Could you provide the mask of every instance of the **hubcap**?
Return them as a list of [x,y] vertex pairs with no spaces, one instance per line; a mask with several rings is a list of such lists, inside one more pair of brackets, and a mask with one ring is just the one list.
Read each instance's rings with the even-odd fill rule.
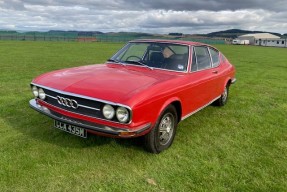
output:
[[225,103],[228,95],[228,91],[226,87],[225,87],[224,91],[222,95],[222,102]]
[[174,115],[170,113],[166,113],[161,120],[160,124],[159,125],[159,141],[161,145],[165,145],[169,142],[173,135],[174,129]]

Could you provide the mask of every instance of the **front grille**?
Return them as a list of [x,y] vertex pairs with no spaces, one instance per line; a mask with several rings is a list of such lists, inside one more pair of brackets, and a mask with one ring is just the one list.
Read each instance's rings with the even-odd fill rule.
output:
[[[60,93],[44,88],[43,89],[46,94],[46,98],[44,101],[47,103],[62,109],[80,114],[88,116],[93,117],[104,119],[104,117],[102,114],[102,109],[105,104],[105,103],[93,100],[85,99],[86,98],[77,97],[66,94]],[[78,108],[74,109],[76,108],[68,107],[63,105],[58,102],[57,97],[62,97],[67,99],[74,100],[78,103]]]

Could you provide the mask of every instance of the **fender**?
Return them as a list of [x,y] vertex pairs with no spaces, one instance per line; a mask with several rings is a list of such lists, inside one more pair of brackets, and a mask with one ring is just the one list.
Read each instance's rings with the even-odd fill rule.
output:
[[222,92],[227,84],[231,84],[231,77],[227,77],[224,82],[222,89]]
[[[157,115],[157,117],[160,117],[161,114],[166,107],[172,103],[176,101],[177,102],[178,102],[182,103],[180,98],[176,97],[172,97],[170,98],[164,102],[164,103],[160,109]],[[181,119],[181,117],[177,117],[180,119]],[[182,114],[182,111],[181,112]]]

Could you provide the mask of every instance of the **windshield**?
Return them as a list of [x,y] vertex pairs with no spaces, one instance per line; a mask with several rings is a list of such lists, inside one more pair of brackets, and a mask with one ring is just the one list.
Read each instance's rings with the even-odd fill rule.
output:
[[187,71],[188,59],[189,51],[188,46],[168,43],[149,42],[133,42],[129,43],[125,46],[112,57],[109,61],[117,62],[122,63],[134,65],[141,65],[146,67],[153,68],[163,69],[177,71]]

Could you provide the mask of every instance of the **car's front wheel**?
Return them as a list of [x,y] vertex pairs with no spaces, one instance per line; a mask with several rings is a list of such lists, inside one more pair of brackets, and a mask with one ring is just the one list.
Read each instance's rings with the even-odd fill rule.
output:
[[162,112],[154,128],[146,135],[145,136],[145,146],[148,151],[152,153],[159,153],[164,150],[170,147],[174,139],[176,131],[176,129],[178,121],[177,113],[175,107],[172,105],[170,105]]

